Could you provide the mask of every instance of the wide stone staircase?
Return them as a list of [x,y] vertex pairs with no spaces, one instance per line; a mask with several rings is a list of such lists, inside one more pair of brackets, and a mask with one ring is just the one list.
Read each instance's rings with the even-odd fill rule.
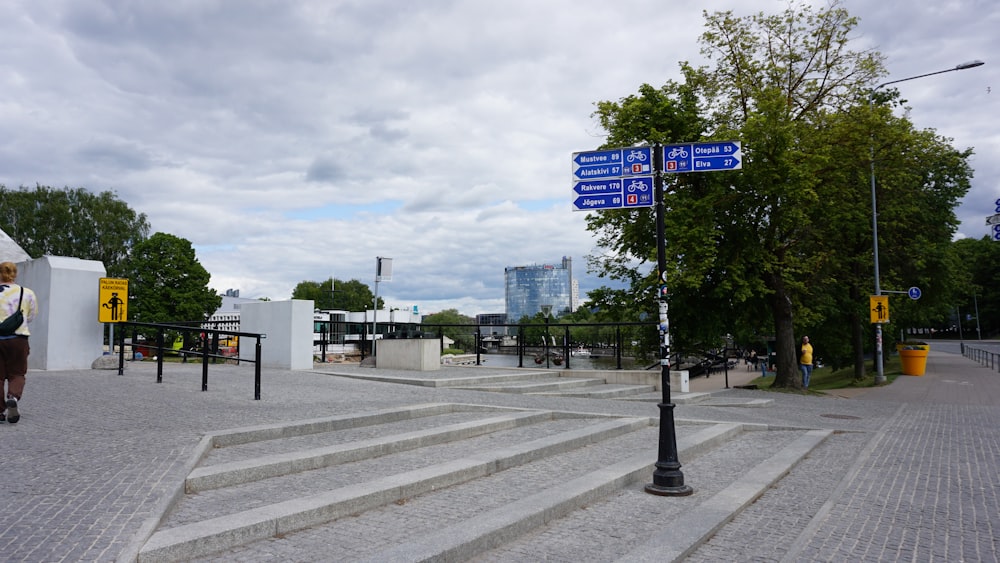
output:
[[830,434],[824,431],[731,423],[677,421],[677,448],[688,483],[694,483],[695,495],[665,498],[644,493],[657,458],[658,421],[650,418],[452,403],[433,403],[219,432],[205,437],[185,479],[136,554],[138,561],[237,561],[260,560],[303,561],[537,561],[549,549],[566,560],[671,561],[689,552],[777,481]]
[[422,376],[384,375],[371,370],[356,370],[330,369],[331,375],[383,382],[435,387],[523,394],[534,394],[583,398],[644,398],[655,401],[655,385],[642,383],[609,383],[606,377],[602,377],[593,372],[582,371],[568,376],[552,370],[525,370],[487,371],[480,375],[469,375],[466,371],[452,377],[448,375],[448,367],[439,372],[435,372],[433,377]]

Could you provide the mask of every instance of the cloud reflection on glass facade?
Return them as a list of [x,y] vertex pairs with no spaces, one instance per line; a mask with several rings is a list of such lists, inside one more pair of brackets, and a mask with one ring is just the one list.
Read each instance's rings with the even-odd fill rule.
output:
[[573,301],[572,259],[564,256],[562,262],[556,265],[550,264],[510,267],[505,268],[505,306],[508,322],[515,323],[524,317],[532,317],[542,311],[542,305],[551,305],[553,318],[572,311]]

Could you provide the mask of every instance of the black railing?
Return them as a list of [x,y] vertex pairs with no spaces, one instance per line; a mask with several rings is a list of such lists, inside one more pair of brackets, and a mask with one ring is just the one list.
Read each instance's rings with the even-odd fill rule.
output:
[[[476,365],[482,365],[482,353],[518,355],[518,367],[524,367],[524,356],[538,364],[550,364],[567,369],[572,367],[574,357],[585,352],[591,358],[613,358],[617,369],[622,369],[622,358],[655,354],[656,346],[655,335],[656,323],[637,323],[504,324],[500,325],[393,323],[379,323],[381,338],[434,338],[440,340],[441,350],[445,350],[445,337],[452,339],[455,347],[464,350],[475,349]],[[314,345],[319,347],[324,358],[329,345],[357,343],[363,360],[370,345],[368,327],[361,327],[360,334],[352,333],[348,325],[357,324],[338,321],[316,321]],[[336,339],[329,339],[330,334],[337,335]]]
[[1000,353],[993,352],[986,350],[972,347],[963,343],[961,344],[962,352],[964,356],[977,362],[981,365],[989,368],[996,371],[1000,365]]
[[[174,324],[165,324],[130,322],[116,323],[119,328],[119,362],[118,375],[124,375],[126,334],[131,328],[132,336],[130,345],[134,354],[137,347],[156,350],[157,376],[157,384],[162,382],[164,356],[166,352],[177,352],[186,362],[188,355],[200,356],[202,364],[202,391],[208,391],[208,363],[221,359],[225,361],[234,360],[255,363],[254,400],[260,400],[261,375],[261,340],[267,336],[262,334],[208,328],[213,323],[200,323],[195,327],[194,323]],[[239,356],[239,345],[237,339],[237,348],[235,357],[220,353],[219,344],[220,340],[234,337],[238,339],[245,338],[254,339],[254,360],[241,360]],[[166,332],[177,332],[184,336],[197,332],[200,349],[186,349],[176,350],[164,346],[164,337]],[[155,333],[155,346],[145,342],[139,345],[137,341],[140,331],[146,333]]]

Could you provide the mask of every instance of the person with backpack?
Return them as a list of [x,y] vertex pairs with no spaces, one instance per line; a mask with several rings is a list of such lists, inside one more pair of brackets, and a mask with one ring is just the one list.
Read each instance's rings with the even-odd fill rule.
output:
[[20,420],[19,403],[24,389],[28,355],[30,351],[28,322],[34,319],[38,311],[36,296],[32,290],[14,283],[18,272],[16,264],[8,261],[0,263],[0,382],[0,393],[6,387],[5,399],[0,406],[0,421],[5,420],[9,423],[16,423]]

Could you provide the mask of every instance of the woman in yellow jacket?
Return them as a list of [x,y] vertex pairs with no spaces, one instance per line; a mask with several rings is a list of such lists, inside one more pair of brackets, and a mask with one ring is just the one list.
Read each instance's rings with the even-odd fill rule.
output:
[[809,336],[803,336],[800,351],[800,358],[799,362],[803,377],[803,387],[808,389],[813,365],[813,349],[809,341]]

